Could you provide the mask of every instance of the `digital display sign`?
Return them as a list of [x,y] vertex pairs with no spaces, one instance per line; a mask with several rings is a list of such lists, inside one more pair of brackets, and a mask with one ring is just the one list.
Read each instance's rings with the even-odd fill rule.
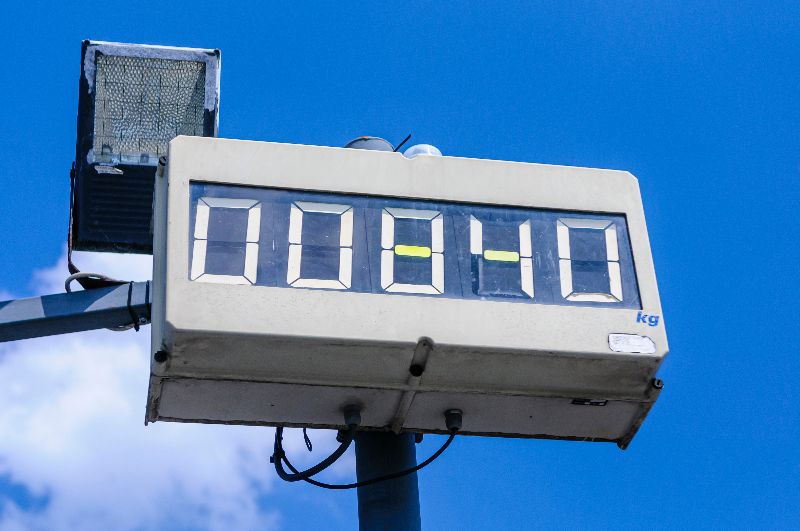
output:
[[170,142],[167,164],[155,187],[151,375],[146,420],[341,428],[343,408],[356,403],[363,411],[360,429],[444,433],[443,411],[458,409],[464,413],[461,434],[608,441],[627,447],[662,389],[654,376],[669,349],[637,178],[623,171],[423,155],[408,159],[400,153],[184,136]]
[[409,200],[357,195],[321,193],[203,183],[191,183],[189,278],[194,281],[215,283],[475,299],[550,304],[641,308],[625,217],[617,215],[485,206],[459,203]]

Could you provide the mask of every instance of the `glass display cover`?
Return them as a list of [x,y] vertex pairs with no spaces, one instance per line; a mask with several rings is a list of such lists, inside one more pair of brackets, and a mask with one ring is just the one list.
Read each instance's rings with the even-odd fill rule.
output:
[[633,308],[641,308],[625,216],[612,214],[575,212],[329,193],[320,193],[192,182],[191,186],[189,276],[191,281],[280,287],[291,289],[314,289],[547,304]]

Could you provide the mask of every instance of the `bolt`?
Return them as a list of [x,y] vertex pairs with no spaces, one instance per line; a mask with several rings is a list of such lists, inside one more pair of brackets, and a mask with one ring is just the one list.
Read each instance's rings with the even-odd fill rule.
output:
[[158,363],[163,363],[167,360],[168,356],[167,352],[163,350],[159,350],[154,353],[154,360]]
[[409,369],[410,374],[415,377],[419,377],[423,374],[424,370],[423,366],[418,364],[412,364]]
[[656,378],[654,378],[652,384],[653,382],[653,386],[657,389],[662,389],[664,385],[664,384],[663,380]]

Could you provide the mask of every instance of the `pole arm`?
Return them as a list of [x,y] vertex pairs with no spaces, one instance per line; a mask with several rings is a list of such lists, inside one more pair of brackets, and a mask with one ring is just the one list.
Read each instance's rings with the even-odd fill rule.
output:
[[150,323],[150,309],[151,287],[149,282],[131,282],[109,287],[0,302],[0,342],[14,341],[24,339],[106,328],[120,328],[132,326],[138,330],[139,326]]

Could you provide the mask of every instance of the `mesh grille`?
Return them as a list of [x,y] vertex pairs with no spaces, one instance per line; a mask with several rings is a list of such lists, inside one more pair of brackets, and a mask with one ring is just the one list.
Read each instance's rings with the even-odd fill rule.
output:
[[98,53],[96,58],[95,105],[93,158],[96,163],[156,164],[159,156],[166,154],[169,141],[179,135],[203,136],[204,127],[205,63],[194,61],[116,56]]

